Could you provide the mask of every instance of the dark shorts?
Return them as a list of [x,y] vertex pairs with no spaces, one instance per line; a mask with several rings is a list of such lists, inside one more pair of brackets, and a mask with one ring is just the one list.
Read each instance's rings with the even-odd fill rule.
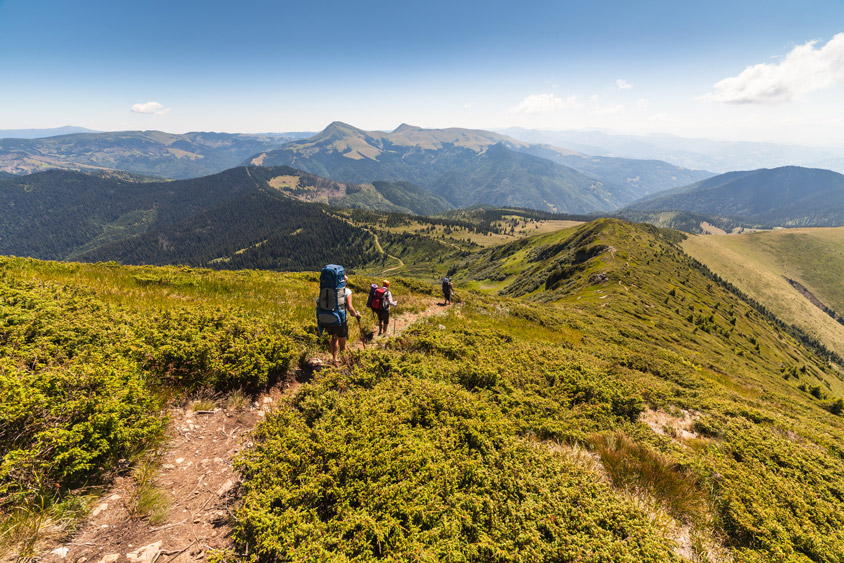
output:
[[389,309],[385,310],[375,310],[376,313],[378,318],[379,322],[389,322],[390,314],[390,313]]
[[325,331],[330,335],[335,336],[339,338],[348,338],[349,331],[348,326],[348,322],[345,322],[337,326],[325,327]]
[[450,289],[444,289],[443,292],[444,296],[446,300],[450,300],[451,299],[451,295],[452,293]]

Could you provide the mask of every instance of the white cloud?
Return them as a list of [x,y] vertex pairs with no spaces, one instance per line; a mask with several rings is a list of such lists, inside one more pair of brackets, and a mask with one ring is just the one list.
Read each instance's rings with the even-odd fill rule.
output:
[[838,33],[824,46],[816,50],[816,41],[811,41],[796,47],[778,64],[764,63],[750,66],[737,76],[726,78],[714,84],[714,91],[701,97],[700,99],[724,103],[779,103],[792,100],[810,92],[831,86],[836,83],[844,82],[844,33]]
[[569,96],[565,98],[561,98],[552,94],[534,94],[527,97],[519,104],[508,111],[511,113],[524,113],[528,114],[547,113],[556,110],[578,108],[582,107],[582,103],[578,100],[577,96]]
[[644,109],[648,108],[649,104],[648,100],[643,98],[638,100],[636,104],[638,108],[643,109]]
[[473,104],[468,102],[463,105],[464,110],[465,109],[471,109]]
[[169,113],[170,109],[157,102],[151,101],[152,102],[141,103],[133,105],[131,109],[132,113],[137,113],[161,115]]
[[630,83],[623,79],[617,79],[616,82],[616,86],[620,89],[624,90],[633,88],[633,84]]

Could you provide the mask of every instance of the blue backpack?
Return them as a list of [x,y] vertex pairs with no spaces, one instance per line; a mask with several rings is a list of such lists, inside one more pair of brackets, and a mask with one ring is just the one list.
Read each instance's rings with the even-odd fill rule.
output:
[[319,332],[320,336],[324,328],[338,326],[346,322],[345,293],[345,272],[342,266],[332,264],[323,268],[320,275],[320,291],[316,311]]

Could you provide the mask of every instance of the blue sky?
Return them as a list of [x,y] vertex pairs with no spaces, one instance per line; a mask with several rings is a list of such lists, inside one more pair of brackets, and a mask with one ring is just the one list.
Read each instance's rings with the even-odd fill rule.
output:
[[484,1],[373,2],[184,1],[0,0],[0,129],[41,128],[74,125],[101,130],[156,129],[173,132],[202,131],[254,132],[318,130],[337,119],[365,129],[391,130],[403,122],[428,127],[467,127],[497,129],[513,126],[554,130],[595,128],[623,133],[663,133],[731,140],[765,140],[844,146],[844,0],[649,1],[509,2]]

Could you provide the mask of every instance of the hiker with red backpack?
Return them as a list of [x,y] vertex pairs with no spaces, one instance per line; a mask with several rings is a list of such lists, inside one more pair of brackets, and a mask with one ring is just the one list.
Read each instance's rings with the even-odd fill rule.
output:
[[320,293],[317,302],[317,319],[320,336],[324,330],[331,336],[330,345],[333,361],[336,366],[338,348],[341,353],[345,351],[348,333],[347,311],[359,320],[361,315],[355,309],[352,302],[352,293],[348,286],[348,279],[342,266],[334,265],[329,265],[322,269],[320,277]]
[[395,307],[398,302],[393,300],[389,287],[390,283],[388,280],[383,280],[381,288],[372,283],[367,305],[376,313],[379,323],[379,335],[387,332],[388,328],[391,307]]

